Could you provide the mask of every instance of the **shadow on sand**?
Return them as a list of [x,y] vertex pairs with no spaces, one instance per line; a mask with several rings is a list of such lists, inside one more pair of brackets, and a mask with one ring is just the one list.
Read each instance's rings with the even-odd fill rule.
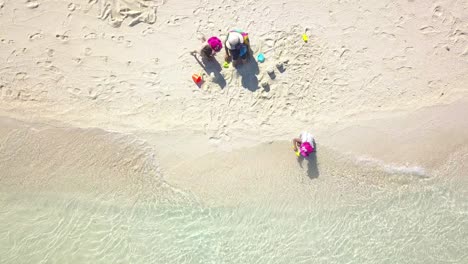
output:
[[259,88],[259,82],[257,76],[259,73],[259,69],[258,64],[256,60],[253,56],[252,50],[251,52],[250,50],[248,58],[246,63],[237,65],[236,67],[237,71],[241,77],[242,78],[241,82],[243,87],[253,92]]
[[192,55],[199,64],[201,66],[208,76],[212,73],[214,74],[215,78],[215,83],[217,83],[220,87],[222,90],[226,85],[226,81],[221,73],[222,68],[218,61],[215,59],[208,59],[202,58],[201,62],[200,60],[196,55]]
[[[301,156],[297,158],[297,160],[302,169],[303,165],[304,160],[308,161],[307,162],[307,174],[310,179],[314,179],[319,177],[319,172],[317,162],[317,153],[316,151],[312,153],[307,157],[303,157]],[[316,150],[316,145],[314,141],[314,147]]]

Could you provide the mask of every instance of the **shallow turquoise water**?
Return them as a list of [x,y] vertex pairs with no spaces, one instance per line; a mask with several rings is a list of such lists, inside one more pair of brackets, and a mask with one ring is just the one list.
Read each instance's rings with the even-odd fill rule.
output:
[[[383,177],[410,177],[405,183],[372,184],[362,181],[342,188],[344,193],[330,193],[331,199],[313,195],[324,185],[334,183],[323,179],[346,179],[353,183],[352,172],[362,179],[381,177],[383,173],[369,168],[361,171],[340,169],[331,163],[336,157],[320,153],[320,178],[304,181],[312,184],[306,191],[311,193],[310,197],[290,195],[288,199],[251,199],[234,205],[206,203],[189,190],[177,188],[164,182],[161,171],[148,146],[129,136],[108,136],[94,130],[68,130],[64,133],[56,129],[28,128],[9,124],[8,135],[3,137],[0,143],[0,212],[0,263],[468,263],[468,198],[464,186],[441,178],[420,178],[410,175],[383,175]],[[365,191],[356,196],[358,186],[366,186]],[[287,177],[291,170],[286,168],[279,177]],[[271,174],[271,182],[281,179]],[[340,184],[345,181],[338,180],[334,184]],[[248,170],[255,174],[254,168]]]
[[178,205],[160,205],[146,201],[130,207],[100,203],[97,199],[92,201],[57,195],[2,193],[0,217],[0,246],[3,263],[229,263],[466,263],[467,258],[468,220],[468,204],[465,197],[461,197],[447,189],[427,187],[416,192],[401,194],[380,193],[371,199],[350,205],[339,206],[332,209],[307,207],[269,206],[256,205],[237,207],[206,207],[194,204]]

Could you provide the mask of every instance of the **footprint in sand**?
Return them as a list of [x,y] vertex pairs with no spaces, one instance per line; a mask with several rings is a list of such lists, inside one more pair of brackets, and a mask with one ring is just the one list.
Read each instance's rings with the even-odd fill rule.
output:
[[49,57],[53,57],[55,53],[55,50],[53,49],[46,49],[47,53],[48,58]]
[[375,27],[374,30],[373,34],[374,36],[378,36],[393,40],[397,38],[396,37],[394,34],[383,31],[378,27]]
[[83,38],[86,40],[91,39],[95,39],[97,38],[97,34],[94,29],[92,29],[86,26],[82,27],[81,29],[84,34]]
[[69,5],[67,7],[70,12],[71,12],[75,11],[76,7],[77,6],[73,3],[69,3]]
[[[88,97],[93,100],[96,100],[98,98],[98,94],[96,90],[92,88],[89,88],[88,91]],[[99,85],[97,87],[99,88],[103,85]]]
[[89,48],[85,48],[84,53],[85,56],[90,56],[92,53],[92,49],[88,47]]
[[66,42],[64,41],[68,41],[69,37],[69,36],[64,33],[65,34],[56,34],[56,38],[61,41]]
[[403,66],[396,68],[396,71],[403,74],[407,74],[412,71],[413,68],[409,66]]
[[45,59],[41,59],[37,61],[36,60],[36,65],[39,67],[49,68],[52,64],[53,63],[49,60]]
[[117,42],[119,42],[120,43],[124,41],[124,36],[111,36],[111,40]]
[[166,22],[168,25],[173,26],[177,26],[181,24],[186,20],[189,18],[186,16],[171,16],[171,18],[167,21]]
[[214,31],[218,28],[217,27],[216,23],[212,21],[208,21],[207,25],[205,26],[208,28]]
[[81,89],[74,87],[67,87],[66,89],[70,94],[77,95],[75,96],[81,95],[82,91],[81,93]]
[[347,27],[342,29],[343,34],[351,34],[355,32],[356,31],[356,27],[352,26]]
[[111,36],[111,40],[116,42],[119,43],[125,43],[126,48],[127,47],[129,47],[133,46],[133,42],[130,40],[125,40],[125,37],[123,36]]
[[437,31],[433,28],[435,27],[429,26],[424,26],[420,28],[420,31],[421,33],[427,35],[425,34],[437,33]]
[[150,88],[156,87],[159,86],[160,82],[158,81],[149,81],[145,82],[145,87]]
[[82,63],[82,59],[77,57],[72,59],[76,64],[81,64]]
[[275,40],[268,38],[264,40],[264,42],[268,49],[269,48],[273,48],[275,44]]
[[407,53],[413,52],[415,48],[411,46],[407,46],[409,47],[405,47],[404,52]]
[[27,52],[27,48],[24,48],[20,49],[16,49],[11,52],[7,59],[7,62],[10,62],[12,57],[17,57],[21,55],[26,53]]
[[159,75],[155,72],[143,72],[143,77],[148,79],[157,78],[158,76]]
[[29,35],[29,40],[34,41],[32,40],[41,39],[43,38],[43,34],[41,33],[36,33]]
[[468,46],[461,55],[464,56],[468,56]]
[[23,80],[27,78],[28,76],[29,75],[25,72],[19,72],[15,74],[15,79],[18,80]]
[[14,40],[0,39],[0,43],[5,44],[15,44],[15,41]]
[[86,34],[84,37],[84,39],[96,39],[97,38],[97,34],[95,33],[88,33],[90,34]]
[[440,89],[444,87],[442,80],[438,79],[434,80],[431,80],[427,82],[427,86],[431,89]]
[[443,14],[443,10],[441,6],[436,6],[433,10],[433,18],[438,18],[442,16]]
[[392,57],[385,57],[382,59],[384,62],[388,62],[399,63],[406,62],[407,58],[406,56],[394,56]]
[[35,0],[26,0],[26,7],[31,8],[29,9],[34,9],[38,7],[39,7],[39,3]]
[[193,11],[191,12],[195,15],[198,15],[204,8],[203,7],[199,7],[197,8]]
[[142,31],[142,35],[146,35],[155,33],[154,32],[154,29],[151,27],[147,27],[146,29]]

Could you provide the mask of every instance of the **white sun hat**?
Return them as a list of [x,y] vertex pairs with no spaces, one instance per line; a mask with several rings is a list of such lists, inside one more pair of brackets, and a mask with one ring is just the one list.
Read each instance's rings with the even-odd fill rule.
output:
[[230,50],[234,50],[238,44],[244,43],[243,42],[243,37],[240,33],[234,32],[230,32],[226,41],[226,47]]

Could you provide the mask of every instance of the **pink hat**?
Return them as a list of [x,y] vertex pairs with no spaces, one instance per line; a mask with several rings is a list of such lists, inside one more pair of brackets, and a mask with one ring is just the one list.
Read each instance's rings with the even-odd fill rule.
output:
[[219,52],[222,48],[222,41],[217,37],[213,36],[208,39],[208,41],[207,41],[211,48],[217,52]]
[[300,149],[300,154],[304,157],[308,157],[310,153],[314,152],[314,148],[309,142],[305,142],[301,144]]

